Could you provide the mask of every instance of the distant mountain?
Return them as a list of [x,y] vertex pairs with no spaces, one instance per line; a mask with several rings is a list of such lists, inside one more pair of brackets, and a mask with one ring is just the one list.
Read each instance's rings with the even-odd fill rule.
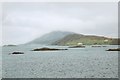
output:
[[72,34],[68,35],[63,38],[59,40],[54,42],[54,43],[51,44],[53,45],[57,45],[64,46],[77,45],[78,43],[82,43],[86,45],[103,45],[107,44],[110,45],[114,45],[118,44],[118,39],[109,38],[100,36],[87,35],[75,34]]
[[78,43],[82,43],[86,45],[105,45],[105,44],[109,45],[113,45],[120,44],[120,38],[119,40],[117,39],[104,37],[102,36],[87,35],[84,35],[71,32],[61,31],[55,31],[51,32],[40,37],[26,44],[34,44],[49,45],[57,45],[64,46],[77,45]]
[[55,31],[51,32],[42,36],[43,37],[40,37],[26,44],[42,44],[49,45],[55,42],[56,41],[61,39],[68,35],[73,34],[75,34],[73,32],[69,32],[61,31]]

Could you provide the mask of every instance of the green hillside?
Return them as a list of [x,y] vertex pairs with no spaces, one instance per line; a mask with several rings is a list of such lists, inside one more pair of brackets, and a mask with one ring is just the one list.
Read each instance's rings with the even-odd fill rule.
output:
[[79,43],[83,43],[85,45],[114,45],[118,44],[118,39],[114,39],[105,37],[97,36],[92,36],[88,35],[90,36],[86,35],[73,34],[69,34],[71,35],[68,35],[63,38],[59,40],[54,42],[54,43],[51,44],[54,45],[59,45],[64,46],[77,45]]

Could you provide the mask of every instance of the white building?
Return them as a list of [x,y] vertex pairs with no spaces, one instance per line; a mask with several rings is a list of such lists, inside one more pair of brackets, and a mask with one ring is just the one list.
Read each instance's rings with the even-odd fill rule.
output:
[[77,43],[77,45],[82,46],[84,44],[82,43]]

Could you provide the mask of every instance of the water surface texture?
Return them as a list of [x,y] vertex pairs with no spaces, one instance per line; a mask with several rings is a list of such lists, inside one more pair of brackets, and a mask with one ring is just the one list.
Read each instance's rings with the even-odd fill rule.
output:
[[[116,48],[119,46],[111,45],[112,46],[108,45],[107,47],[96,47],[86,46],[86,48],[68,48],[68,50],[62,51],[37,51],[39,52],[33,51],[29,51],[35,48],[38,48],[43,47],[45,46],[35,45],[37,46],[33,45],[29,46],[21,45],[22,46],[4,47],[2,49],[2,77],[5,78],[118,78],[118,52],[108,51],[104,51],[110,48]],[[23,54],[8,54],[13,52],[15,51],[20,51],[25,53]],[[64,47],[60,46],[50,46],[48,47],[57,48],[67,48],[67,46]]]

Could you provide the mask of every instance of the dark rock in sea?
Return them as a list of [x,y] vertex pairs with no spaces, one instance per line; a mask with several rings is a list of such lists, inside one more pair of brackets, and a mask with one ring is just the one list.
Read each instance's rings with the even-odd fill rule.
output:
[[101,46],[104,47],[108,47],[106,46]]
[[106,47],[108,46],[104,46],[100,45],[100,46],[95,45],[90,47]]
[[116,48],[118,49],[109,49],[105,51],[120,51],[120,48]]
[[90,46],[93,47],[103,47],[101,46]]
[[24,52],[14,52],[11,54],[24,54]]
[[59,49],[53,48],[49,48],[43,47],[45,48],[34,49],[31,51],[51,51],[64,50],[69,50],[67,49]]
[[16,46],[18,45],[3,45],[3,47],[11,47]]
[[85,46],[70,46],[72,47],[68,47],[71,48],[85,48]]

